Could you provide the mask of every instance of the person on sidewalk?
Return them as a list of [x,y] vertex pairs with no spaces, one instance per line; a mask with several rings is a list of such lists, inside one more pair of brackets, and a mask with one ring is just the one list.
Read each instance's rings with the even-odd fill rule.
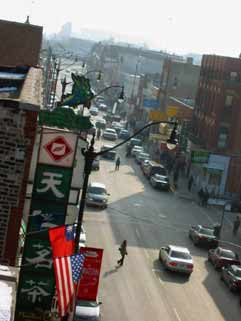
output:
[[198,192],[199,200],[199,205],[202,206],[203,206],[204,200],[203,202],[204,198],[204,192],[202,186]]
[[191,175],[188,181],[188,190],[190,193],[192,188],[193,182],[193,176]]
[[233,235],[236,235],[240,226],[240,220],[239,216],[236,216],[236,218],[233,223]]
[[124,240],[121,245],[119,249],[121,256],[121,258],[117,261],[117,265],[118,263],[121,267],[124,263],[124,260],[126,255],[128,255],[127,248],[127,242],[128,241]]
[[119,170],[120,162],[120,158],[118,155],[118,157],[115,164],[115,170]]

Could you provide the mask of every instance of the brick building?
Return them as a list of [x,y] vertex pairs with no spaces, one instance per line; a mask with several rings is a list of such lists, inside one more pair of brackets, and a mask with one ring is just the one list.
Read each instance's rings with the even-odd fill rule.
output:
[[14,266],[19,245],[19,235],[22,219],[30,165],[33,149],[37,127],[37,118],[40,107],[42,103],[41,91],[42,85],[42,70],[39,68],[35,68],[39,63],[39,57],[42,39],[42,27],[31,25],[27,23],[19,23],[0,20],[0,261]]
[[202,182],[206,185],[216,189],[219,194],[229,193],[234,196],[240,195],[241,189],[241,91],[241,59],[237,58],[225,57],[213,55],[204,55],[202,61],[200,76],[195,105],[195,109],[192,121],[191,149],[205,151],[209,153],[209,157],[206,164],[199,166],[199,172]]

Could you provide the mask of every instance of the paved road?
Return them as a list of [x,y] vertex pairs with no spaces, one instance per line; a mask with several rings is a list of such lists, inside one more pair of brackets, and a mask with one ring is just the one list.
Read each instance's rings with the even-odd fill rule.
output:
[[[207,261],[207,251],[194,247],[188,238],[187,233],[190,225],[200,223],[209,223],[210,217],[199,207],[195,203],[177,198],[174,194],[154,191],[132,159],[125,160],[123,150],[119,151],[122,161],[119,172],[114,172],[114,162],[101,161],[101,170],[91,174],[90,181],[97,181],[105,183],[111,195],[109,207],[106,211],[87,208],[85,212],[84,223],[87,233],[87,245],[104,248],[104,256],[100,281],[99,296],[103,303],[102,307],[103,321],[202,321],[206,320],[213,321],[233,321],[240,320],[241,310],[238,301],[238,296],[233,295],[220,280],[220,276]],[[189,280],[185,277],[164,271],[162,266],[157,259],[159,246],[172,243],[189,247],[194,258],[195,268],[193,273]],[[128,239],[128,254],[124,266],[116,269],[116,262],[119,256],[118,248],[123,239]]]

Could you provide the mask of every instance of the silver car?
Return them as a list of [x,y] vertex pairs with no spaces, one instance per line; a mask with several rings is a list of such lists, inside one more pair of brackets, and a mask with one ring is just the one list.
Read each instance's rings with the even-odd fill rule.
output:
[[78,300],[76,304],[75,316],[74,320],[77,321],[99,321],[101,320],[101,316],[100,305],[103,303],[96,301]]
[[113,141],[117,140],[118,136],[116,130],[111,128],[107,128],[103,133],[102,137],[107,140],[111,140]]
[[161,248],[159,252],[159,260],[162,262],[166,269],[173,271],[184,273],[190,275],[193,271],[193,262],[192,257],[188,249],[184,247],[171,245],[167,245],[169,246],[161,247]]
[[104,184],[95,182],[93,183],[91,183],[88,188],[86,198],[86,205],[91,206],[98,206],[96,207],[106,208],[107,206],[108,200],[108,196],[111,195],[107,193],[106,187]]

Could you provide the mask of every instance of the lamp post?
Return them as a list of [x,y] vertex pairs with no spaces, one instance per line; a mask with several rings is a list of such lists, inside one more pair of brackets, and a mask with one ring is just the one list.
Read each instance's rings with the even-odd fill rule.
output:
[[96,152],[94,151],[95,135],[92,137],[90,145],[87,150],[82,149],[82,153],[85,159],[84,170],[84,179],[81,198],[80,202],[76,232],[75,243],[75,253],[78,253],[79,249],[79,243],[82,223],[86,199],[86,195],[88,186],[89,175],[91,174],[92,166],[93,162],[95,158],[115,149],[125,144],[143,131],[151,126],[163,123],[168,124],[174,126],[170,137],[167,142],[170,144],[177,144],[176,134],[177,128],[177,122],[167,121],[156,121],[154,122],[150,122],[127,139],[112,147],[104,151]]

